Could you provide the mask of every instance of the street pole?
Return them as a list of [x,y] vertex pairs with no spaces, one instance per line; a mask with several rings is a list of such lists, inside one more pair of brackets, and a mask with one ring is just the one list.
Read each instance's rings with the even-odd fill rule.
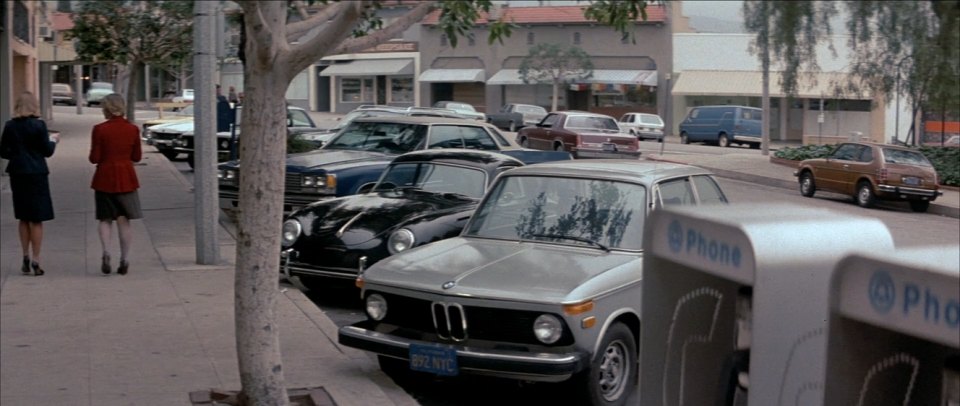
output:
[[83,115],[83,106],[85,103],[83,88],[83,65],[79,64],[73,65],[74,73],[74,83],[76,106],[76,115]]
[[195,231],[197,264],[211,265],[219,263],[219,250],[218,227],[219,222],[218,189],[216,174],[216,95],[213,87],[215,70],[215,50],[214,46],[216,1],[196,1],[194,5],[194,74],[196,89],[194,104],[194,139]]
[[901,66],[899,62],[897,66],[896,77],[896,94],[895,117],[895,130],[894,145],[899,141],[898,134],[899,136],[899,127],[900,105],[900,70]]

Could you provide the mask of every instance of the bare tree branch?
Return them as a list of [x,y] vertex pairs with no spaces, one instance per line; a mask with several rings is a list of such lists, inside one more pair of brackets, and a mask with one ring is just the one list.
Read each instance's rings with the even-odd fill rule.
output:
[[361,18],[363,9],[369,1],[348,2],[344,2],[334,5],[342,10],[337,13],[338,18],[325,23],[321,31],[315,36],[290,48],[288,74],[295,75],[304,69],[319,58],[331,54],[331,48],[342,42],[352,34],[352,30]]
[[305,3],[301,0],[296,0],[292,2],[292,3],[295,8],[298,12],[301,18],[301,19],[305,20],[309,18],[309,15],[306,9],[306,7]]
[[337,7],[341,4],[339,3],[325,6],[318,12],[312,16],[303,16],[304,20],[287,24],[287,40],[291,42],[295,41],[313,29],[333,18],[340,11],[341,7]]
[[386,27],[371,34],[362,37],[352,38],[345,41],[330,54],[341,54],[352,53],[363,50],[384,42],[403,32],[412,25],[419,21],[437,6],[438,2],[422,2],[413,9],[406,13]]

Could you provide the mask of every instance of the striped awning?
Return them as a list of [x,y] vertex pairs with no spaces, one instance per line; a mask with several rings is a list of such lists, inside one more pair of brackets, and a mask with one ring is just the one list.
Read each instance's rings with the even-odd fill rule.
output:
[[413,75],[414,71],[412,59],[364,59],[360,60],[354,60],[347,63],[335,64],[329,66],[320,72],[320,76],[368,76],[391,75]]
[[420,74],[419,81],[422,82],[460,83],[467,82],[485,82],[485,71],[482,69],[428,69]]
[[[673,87],[672,93],[676,95],[691,96],[745,96],[758,97],[762,96],[762,71],[716,71],[688,70],[682,72]],[[848,79],[848,75],[843,73],[828,72],[824,73],[808,74],[800,73],[796,98],[833,98],[863,100],[871,98],[870,92],[864,91],[858,94],[837,92],[835,86],[845,84]],[[770,72],[769,82],[770,86],[769,92],[771,97],[785,97],[780,85],[781,77],[779,72]]]

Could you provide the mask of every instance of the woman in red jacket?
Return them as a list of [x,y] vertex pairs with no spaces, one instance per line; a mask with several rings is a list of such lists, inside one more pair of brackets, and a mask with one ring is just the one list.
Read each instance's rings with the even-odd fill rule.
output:
[[127,260],[132,238],[132,234],[129,220],[142,218],[141,208],[137,191],[139,184],[133,163],[141,160],[142,153],[138,127],[124,118],[125,106],[124,99],[118,94],[110,94],[102,99],[102,110],[106,121],[93,127],[89,161],[97,165],[91,186],[95,191],[96,217],[99,221],[99,235],[103,249],[101,272],[108,275],[111,271],[110,258],[108,247],[112,237],[112,223],[116,219],[120,243],[121,253],[117,274],[124,275],[128,272],[129,264]]

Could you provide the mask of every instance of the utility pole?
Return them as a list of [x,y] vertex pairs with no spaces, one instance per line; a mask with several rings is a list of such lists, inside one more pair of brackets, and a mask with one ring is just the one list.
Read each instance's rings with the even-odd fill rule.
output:
[[195,133],[194,158],[195,231],[197,264],[211,265],[219,263],[219,250],[218,227],[219,214],[218,199],[218,185],[216,175],[217,152],[216,147],[216,97],[214,89],[215,55],[216,2],[208,1],[196,1],[194,5],[194,36],[193,40],[195,89],[194,110]]
[[770,135],[769,131],[770,123],[770,108],[769,83],[770,57],[769,44],[770,40],[769,21],[769,9],[768,2],[764,1],[761,4],[763,12],[763,23],[758,41],[759,50],[761,55],[762,81],[762,98],[761,105],[762,109],[761,148],[761,154],[765,156],[769,155],[769,151]]
[[74,73],[74,83],[76,106],[76,115],[83,115],[83,106],[86,102],[85,97],[83,90],[83,65],[79,64],[73,65]]

